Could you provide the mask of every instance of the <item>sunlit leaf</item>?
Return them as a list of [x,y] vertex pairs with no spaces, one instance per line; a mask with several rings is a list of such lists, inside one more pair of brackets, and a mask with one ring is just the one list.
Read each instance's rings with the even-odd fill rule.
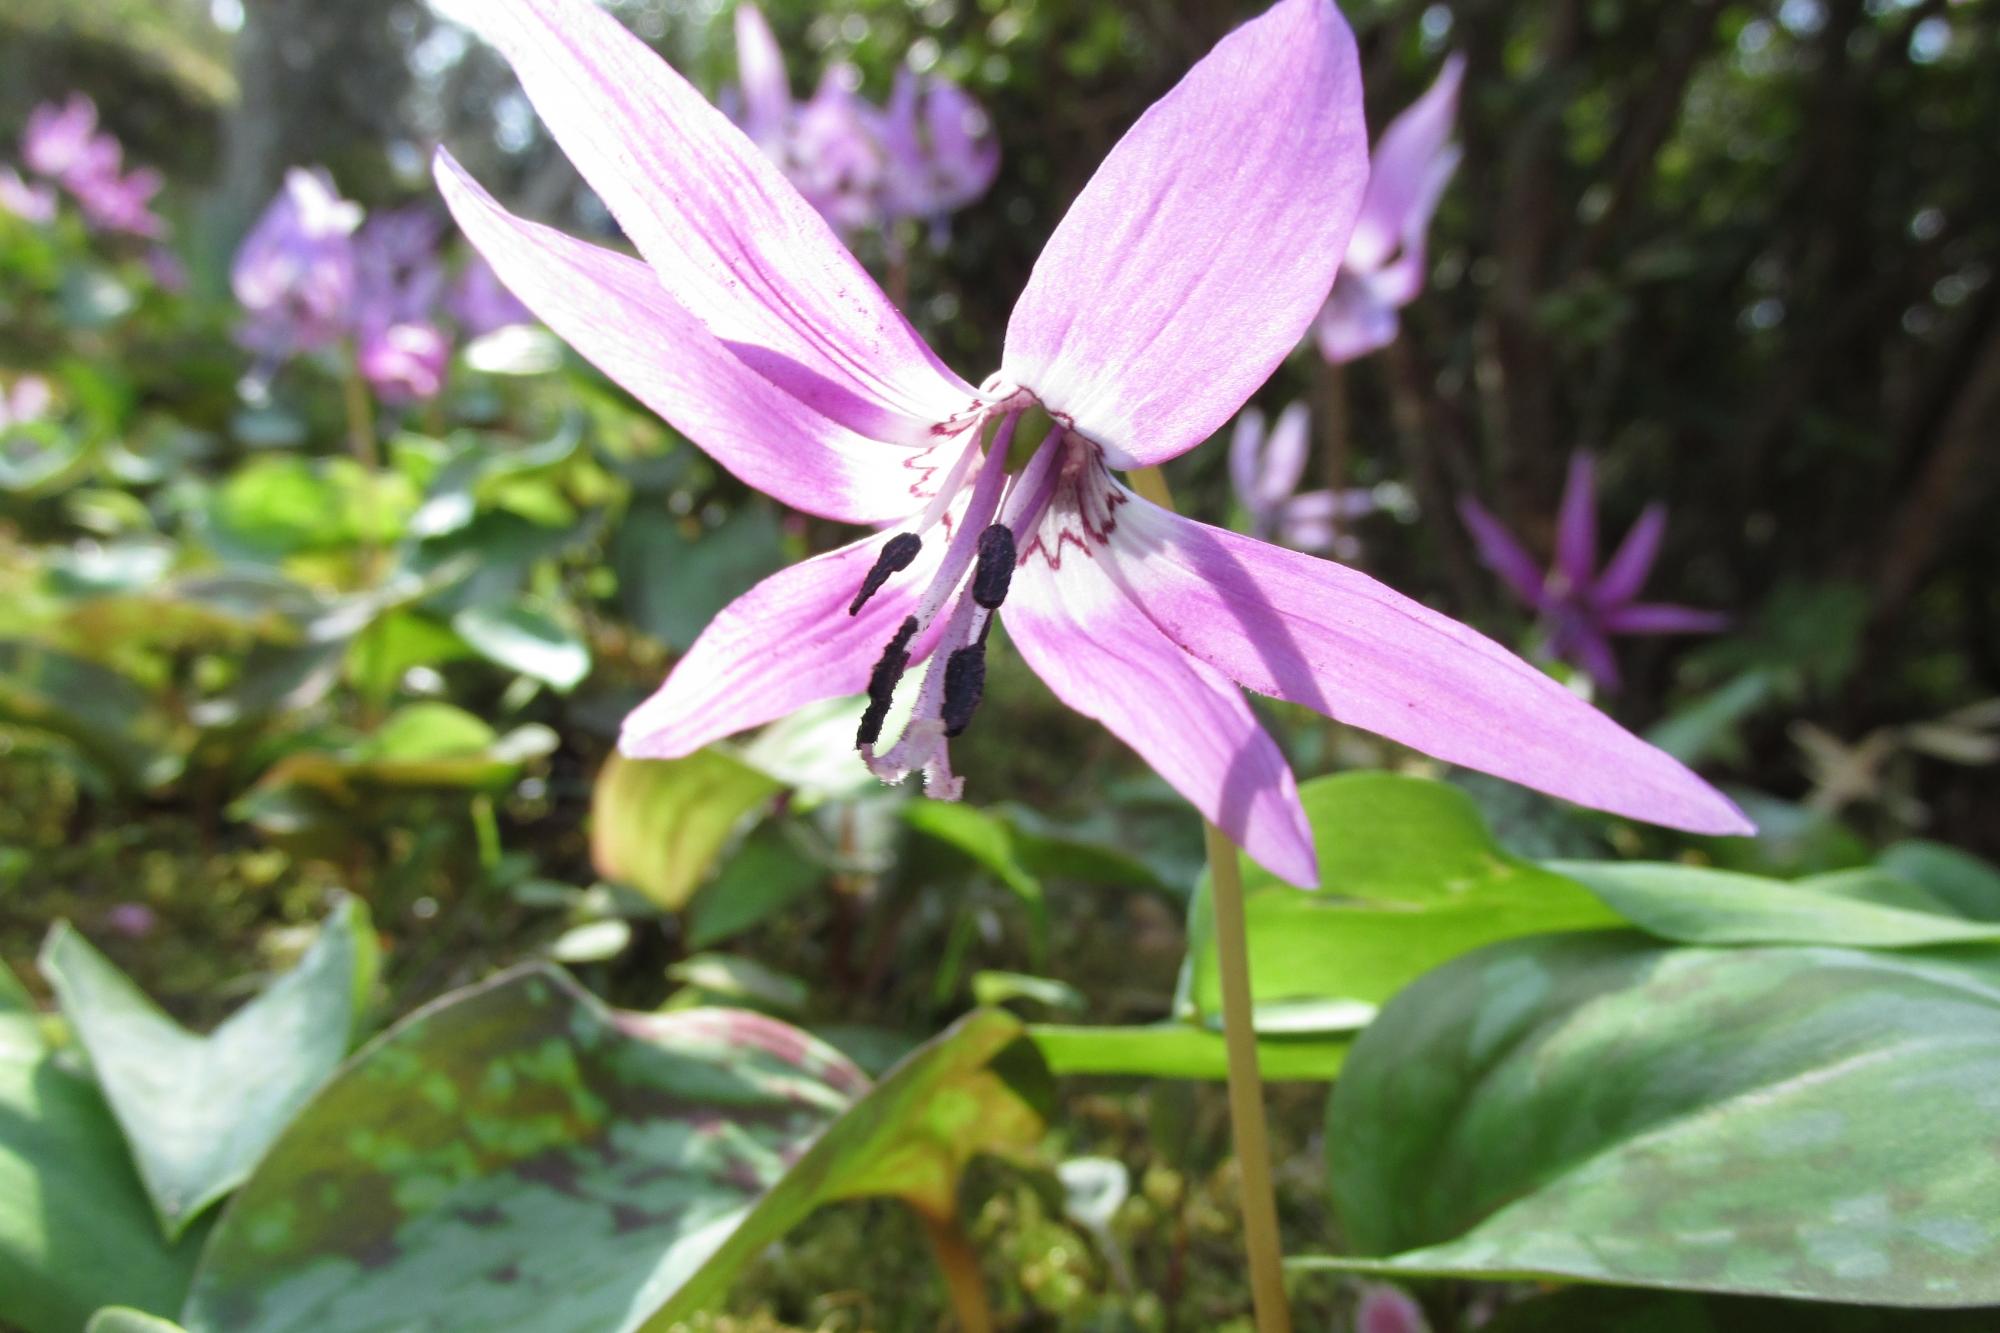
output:
[[[1354,773],[1307,781],[1300,790],[1319,854],[1323,888],[1315,893],[1302,892],[1242,858],[1254,990],[1260,1033],[1350,1030],[1365,1023],[1376,1005],[1434,966],[1493,941],[1526,934],[1618,925],[1619,918],[1580,885],[1501,850],[1487,830],[1469,796],[1445,784],[1384,773]],[[1188,965],[1183,979],[1181,1013],[1213,1027],[1220,1023],[1220,976],[1205,883],[1191,908]]]
[[2000,951],[1913,954],[1798,947],[1715,949],[1663,946],[1625,932],[1511,941],[1449,964],[1400,994],[1359,1038],[1328,1106],[1328,1157],[1334,1196],[1348,1243],[1373,1259],[1316,1259],[1317,1266],[1390,1273],[1538,1277],[1898,1305],[1971,1305],[2000,1302],[2000,1161],[1991,1148],[2000,1073]]
[[[1221,1033],[1188,1023],[1174,1022],[1148,1025],[1106,1026],[1034,1025],[1029,1032],[1052,1073],[1064,1076],[1094,1075],[1219,1081],[1227,1078],[1226,1049]],[[1352,1040],[1347,1035],[1260,1036],[1258,1043],[1260,1074],[1269,1081],[1328,1081],[1338,1074]]]
[[452,617],[451,626],[476,652],[492,662],[546,684],[561,693],[571,691],[590,673],[591,655],[582,640],[555,619],[531,607],[519,604],[502,609],[468,607]]
[[599,876],[639,890],[663,908],[677,910],[684,906],[713,866],[719,852],[738,827],[783,788],[777,781],[719,750],[709,749],[675,760],[636,760],[614,755],[600,773],[592,796],[591,839],[593,862]]
[[345,1056],[357,1007],[357,986],[365,988],[373,974],[373,938],[365,908],[350,898],[336,910],[300,963],[207,1036],[192,1034],[168,1016],[68,925],[58,924],[43,948],[40,963],[127,1139],[164,1231],[171,1240],[208,1205],[244,1180],[259,1156]]

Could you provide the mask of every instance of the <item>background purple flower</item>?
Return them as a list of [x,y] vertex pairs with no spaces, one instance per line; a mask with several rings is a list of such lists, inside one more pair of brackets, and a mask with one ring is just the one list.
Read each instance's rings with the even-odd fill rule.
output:
[[0,208],[28,222],[38,225],[46,224],[56,217],[58,200],[53,186],[25,181],[13,166],[0,167]]
[[61,104],[48,103],[35,108],[28,116],[22,142],[22,157],[30,170],[46,178],[61,181],[82,164],[92,149],[98,121],[96,104],[84,94],[73,93]]
[[356,347],[358,369],[382,403],[392,406],[404,406],[436,398],[442,391],[450,364],[452,349],[450,340],[436,325],[424,322],[401,322],[362,331]]
[[54,396],[49,382],[40,375],[22,375],[9,386],[0,389],[0,432],[40,420],[48,415],[53,406]]
[[446,310],[466,337],[477,338],[501,329],[535,323],[534,315],[499,279],[489,262],[475,254],[466,264],[451,287],[446,300]]
[[1558,521],[1555,559],[1544,572],[1509,531],[1486,509],[1469,496],[1459,501],[1460,512],[1485,562],[1522,601],[1540,614],[1548,634],[1547,653],[1584,670],[1603,690],[1616,691],[1622,682],[1609,638],[1619,635],[1650,635],[1718,632],[1729,623],[1725,615],[1673,605],[1640,603],[1637,599],[1658,555],[1668,513],[1662,503],[1649,504],[1601,572],[1597,567],[1597,505],[1594,461],[1590,453],[1573,453]]
[[1232,488],[1249,516],[1251,533],[1258,538],[1305,551],[1330,554],[1339,559],[1354,559],[1360,552],[1360,542],[1340,530],[1342,524],[1374,512],[1379,507],[1372,492],[1364,490],[1296,492],[1308,464],[1310,452],[1310,413],[1303,402],[1287,406],[1268,430],[1262,410],[1248,407],[1237,418],[1229,459]]
[[[22,157],[32,171],[61,185],[77,199],[87,224],[95,229],[156,240],[166,233],[166,224],[151,208],[151,201],[165,183],[158,172],[146,167],[124,172],[123,147],[115,137],[98,129],[98,109],[89,97],[73,93],[64,103],[39,105],[29,116],[22,142]],[[31,220],[44,221],[53,216],[53,199],[30,190],[16,176],[15,183],[23,188],[5,192],[13,198],[0,201]]]
[[888,219],[906,218],[936,222],[982,197],[996,178],[1000,162],[999,146],[989,117],[982,106],[954,82],[942,76],[920,76],[906,66],[899,71],[889,107],[878,123],[885,152],[884,203]]
[[239,247],[232,266],[231,287],[248,317],[239,334],[244,345],[266,356],[282,358],[332,345],[348,331],[357,278],[354,234],[362,219],[361,207],[340,197],[324,169],[292,169],[282,190]]
[[1426,235],[1433,213],[1460,159],[1460,150],[1450,142],[1464,68],[1463,56],[1450,57],[1433,86],[1386,129],[1375,146],[1366,198],[1335,284],[1314,330],[1320,348],[1327,361],[1342,364],[1387,346],[1399,335],[1400,310],[1421,292],[1426,275]]

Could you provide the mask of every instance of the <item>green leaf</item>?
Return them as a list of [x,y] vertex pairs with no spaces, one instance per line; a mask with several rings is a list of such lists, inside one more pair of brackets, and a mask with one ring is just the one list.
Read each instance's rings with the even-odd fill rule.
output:
[[1574,1333],[1603,1330],[1618,1333],[1906,1333],[1914,1327],[1925,1333],[1992,1333],[1995,1313],[1928,1311],[1915,1319],[1908,1309],[1873,1308],[1760,1298],[1707,1296],[1689,1293],[1593,1287],[1581,1287],[1506,1305],[1482,1329],[1482,1333]]
[[202,1209],[243,1181],[265,1149],[345,1057],[360,992],[372,984],[374,943],[366,911],[355,899],[342,901],[300,963],[206,1037],[192,1034],[162,1012],[117,969],[65,923],[54,927],[39,960],[124,1132],[165,1235],[176,1238]]
[[1922,840],[1907,840],[1888,847],[1877,862],[1881,869],[1922,887],[1969,919],[2000,923],[2000,871],[1981,859],[1946,845]]
[[1856,889],[1878,895],[1882,886],[1839,875],[1841,883],[1791,882],[1671,863],[1551,862],[1546,868],[1582,883],[1622,916],[1648,933],[1672,941],[1695,944],[1795,943],[1890,948],[2000,941],[2000,926],[1979,924],[1956,916],[1887,905],[1856,894]]
[[883,1192],[947,1208],[971,1152],[1015,1148],[1039,1133],[1041,1121],[1008,1080],[1019,1024],[1002,1014],[976,1014],[911,1057],[874,1090],[844,1058],[797,1029],[744,1011],[700,1010],[651,1015],[609,1011],[558,972],[532,967],[449,997],[407,1020],[357,1057],[280,1140],[223,1216],[205,1253],[182,1319],[196,1333],[241,1328],[347,1333],[391,1327],[474,1333],[502,1327],[540,1333],[626,1333],[643,1325],[667,1327],[715,1299],[738,1269],[818,1205]]
[[[1316,893],[1298,890],[1243,857],[1242,865],[1259,1032],[1352,1030],[1366,1023],[1376,1007],[1410,981],[1445,961],[1493,941],[1533,933],[1620,925],[1617,917],[1581,886],[1501,850],[1467,795],[1445,784],[1385,773],[1352,773],[1303,783],[1300,793],[1318,850],[1324,888]],[[1183,976],[1181,1014],[1210,1026],[1220,1026],[1220,976],[1206,882],[1191,906],[1187,965]]]
[[1012,829],[1000,818],[976,807],[959,802],[915,800],[902,807],[902,816],[913,829],[957,849],[990,873],[1025,902],[1039,909],[1044,901],[1041,882],[1022,865],[1015,852]]
[[97,1089],[72,1073],[45,1047],[18,981],[0,965],[0,1324],[17,1325],[27,1333],[75,1333],[101,1305],[122,1304],[168,1313],[178,1309],[202,1239],[200,1227],[171,1248],[161,1238],[146,1194],[134,1170],[117,1126]]
[[2000,955],[1988,949],[1916,956],[1801,947],[1720,949],[1669,947],[1623,933],[1510,941],[1450,964],[1400,994],[1359,1038],[1328,1106],[1328,1155],[1336,1207],[1351,1245],[1376,1259],[1316,1259],[1305,1266],[1394,1274],[1549,1278],[1891,1305],[1959,1306],[2000,1302],[2000,1161],[1991,1150],[1996,1087],[2000,1087]]
[[591,840],[593,862],[599,876],[635,888],[666,910],[678,910],[688,902],[734,831],[783,788],[778,781],[713,747],[676,760],[642,760],[613,755],[599,775],[592,797]]
[[785,1016],[803,1015],[811,994],[806,982],[747,957],[721,953],[709,953],[692,956],[667,968],[667,976],[696,992],[703,1002],[745,1006]]
[[148,790],[171,782],[182,771],[183,758],[175,749],[169,725],[144,689],[127,677],[95,663],[33,643],[0,640],[0,721],[54,734],[75,745],[120,786],[129,790]]
[[767,828],[751,835],[688,904],[687,948],[704,951],[777,915],[820,885],[826,875],[822,867],[798,851],[789,841]]
[[[1059,1076],[1113,1076],[1220,1081],[1227,1078],[1226,1049],[1221,1033],[1180,1021],[1138,1026],[1034,1025],[1029,1032],[1050,1071]],[[1266,1080],[1324,1082],[1336,1077],[1352,1041],[1346,1036],[1260,1036],[1258,1043],[1260,1073]]]
[[[858,697],[839,697],[811,705],[773,723],[733,748],[738,758],[793,790],[793,808],[809,809],[829,801],[881,793],[884,785],[867,767],[854,748],[854,735],[866,701]],[[897,719],[893,708],[886,732],[893,735]]]
[[636,506],[618,529],[613,548],[621,606],[634,625],[669,647],[684,651],[722,608],[785,563],[779,523],[767,504],[747,504],[737,509],[717,527],[705,530],[693,519],[677,519],[656,503],[651,507]]
[[496,664],[543,683],[564,694],[583,681],[591,669],[590,652],[580,638],[548,615],[522,604],[499,610],[476,606],[463,609],[452,618],[452,627],[477,653]]
[[1074,1014],[1083,1012],[1087,1006],[1084,996],[1073,985],[1054,979],[1002,970],[986,970],[974,974],[970,986],[975,1003],[982,1007],[1000,1007],[1011,1001],[1023,1000],[1042,1005],[1052,1010]]

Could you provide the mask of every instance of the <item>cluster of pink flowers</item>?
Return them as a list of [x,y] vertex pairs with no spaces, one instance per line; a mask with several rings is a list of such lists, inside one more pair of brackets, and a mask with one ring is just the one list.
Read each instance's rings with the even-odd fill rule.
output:
[[156,240],[166,235],[166,223],[152,210],[152,201],[164,183],[159,171],[145,167],[125,171],[123,146],[116,137],[100,129],[97,107],[89,97],[73,93],[65,102],[40,105],[30,114],[21,145],[22,159],[34,179],[24,178],[15,166],[0,167],[0,207],[28,221],[42,225],[55,219],[58,206],[57,186],[69,193],[76,201],[87,224],[98,231]]
[[383,403],[398,406],[429,400],[442,392],[453,349],[446,319],[471,338],[533,319],[499,283],[488,266],[477,256],[452,280],[441,253],[442,219],[422,207],[388,211],[365,221],[362,206],[341,197],[330,175],[318,168],[291,170],[281,191],[239,247],[231,271],[232,288],[246,315],[238,340],[271,363],[351,342],[357,369]]
[[893,248],[895,224],[908,219],[928,223],[939,237],[948,215],[983,197],[999,169],[999,146],[989,117],[976,100],[948,78],[900,69],[887,107],[877,107],[858,94],[859,72],[844,63],[828,67],[811,99],[795,103],[783,54],[766,20],[754,5],[744,4],[735,12],[740,88],[723,102],[749,138],[778,164],[791,184],[846,238],[878,229]]

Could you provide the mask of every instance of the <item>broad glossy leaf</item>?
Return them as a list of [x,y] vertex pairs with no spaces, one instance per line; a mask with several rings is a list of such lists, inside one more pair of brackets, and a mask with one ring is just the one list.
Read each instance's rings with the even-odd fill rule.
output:
[[1588,887],[1623,917],[1650,934],[1677,942],[1699,944],[1795,943],[1890,948],[2000,941],[2000,925],[1982,924],[1958,916],[1883,903],[1881,897],[1900,897],[1901,881],[1867,872],[1854,875],[1791,882],[1671,863],[1551,862],[1547,867]]
[[592,664],[589,650],[578,636],[544,613],[522,604],[499,610],[470,606],[452,617],[452,627],[474,650],[491,662],[541,682],[564,694],[573,689],[588,675]]
[[1917,885],[1948,904],[1965,917],[1979,921],[2000,922],[2000,871],[1985,861],[1953,847],[1924,840],[1909,840],[1889,846],[1877,861],[1881,869]]
[[1043,900],[1042,883],[1022,864],[1016,852],[1012,828],[998,816],[961,802],[917,800],[902,807],[902,816],[913,829],[959,850],[1022,899],[1040,910]]
[[27,1333],[75,1333],[100,1306],[119,1303],[168,1314],[179,1308],[202,1236],[193,1233],[171,1248],[160,1236],[151,1208],[111,1114],[99,1092],[44,1046],[24,992],[4,966],[0,966],[0,1325],[16,1325]]
[[[1092,1075],[1221,1081],[1227,1078],[1226,1049],[1221,1033],[1187,1023],[1173,1022],[1148,1025],[1120,1026],[1035,1025],[1029,1032],[1051,1072],[1060,1076]],[[1260,1036],[1258,1043],[1260,1074],[1268,1081],[1329,1081],[1338,1074],[1352,1040],[1343,1035]]]
[[338,906],[301,962],[207,1036],[192,1034],[160,1010],[128,978],[64,923],[53,929],[39,960],[124,1132],[165,1234],[176,1237],[201,1210],[245,1179],[263,1151],[333,1072],[346,1053],[359,999],[373,982],[374,942],[366,910],[352,898]]
[[1359,1038],[1329,1104],[1328,1153],[1335,1205],[1354,1249],[1387,1258],[1306,1260],[1308,1266],[1408,1274],[1537,1277],[1892,1305],[1961,1306],[2000,1302],[2000,1159],[1992,1148],[2000,1097],[2000,951],[1901,954],[1809,947],[1711,949],[1663,946],[1628,933],[1508,941],[1447,966],[1400,994]]
[[1021,1030],[1005,1015],[977,1014],[915,1055],[875,1089],[840,1055],[795,1028],[744,1011],[700,1010],[650,1015],[608,1011],[561,974],[537,967],[508,974],[422,1010],[356,1058],[282,1139],[221,1218],[182,1316],[193,1333],[392,1330],[623,1333],[644,1325],[666,1327],[716,1297],[739,1267],[821,1203],[885,1191],[930,1204],[955,1192],[958,1169],[972,1151],[1017,1144],[1041,1125],[992,1066]]
[[94,1313],[83,1333],[186,1333],[180,1324],[127,1307],[108,1307]]
[[712,868],[721,849],[742,823],[782,789],[780,782],[713,747],[676,760],[638,760],[614,754],[600,773],[592,797],[591,840],[593,862],[599,876],[635,888],[667,911],[683,908]]
[[704,951],[775,916],[818,887],[826,875],[824,868],[795,848],[769,825],[748,837],[688,905],[687,948]]
[[[1493,941],[1533,933],[1620,925],[1616,916],[1580,885],[1505,852],[1496,844],[1469,796],[1445,784],[1385,773],[1353,773],[1303,783],[1301,795],[1319,853],[1324,888],[1315,894],[1299,890],[1241,858],[1259,1031],[1335,1031],[1360,1027],[1391,994],[1436,965]],[[1220,976],[1206,882],[1192,904],[1180,1009],[1184,1016],[1214,1026],[1220,1022]]]

